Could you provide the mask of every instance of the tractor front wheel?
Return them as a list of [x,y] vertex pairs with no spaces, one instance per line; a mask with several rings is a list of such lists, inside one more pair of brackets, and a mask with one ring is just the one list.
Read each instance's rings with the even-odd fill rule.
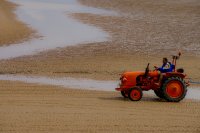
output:
[[182,100],[185,96],[187,92],[187,88],[184,81],[182,81],[184,80],[178,77],[173,77],[168,79],[167,79],[164,83],[162,87],[162,89],[163,95],[166,100],[170,102],[178,102]]
[[128,96],[130,100],[134,101],[138,101],[142,98],[143,94],[142,89],[138,87],[133,87],[135,88],[131,88]]

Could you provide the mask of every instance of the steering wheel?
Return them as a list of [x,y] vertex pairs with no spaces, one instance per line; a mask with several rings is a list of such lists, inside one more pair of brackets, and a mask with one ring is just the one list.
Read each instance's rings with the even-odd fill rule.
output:
[[150,63],[148,63],[147,67],[146,67],[144,76],[146,77],[148,75],[149,71],[149,67]]
[[158,67],[154,66],[154,70],[152,71],[158,71]]

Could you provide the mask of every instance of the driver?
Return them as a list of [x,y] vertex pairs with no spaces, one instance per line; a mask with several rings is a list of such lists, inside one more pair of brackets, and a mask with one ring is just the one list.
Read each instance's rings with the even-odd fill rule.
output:
[[163,58],[163,63],[162,67],[160,67],[154,66],[156,70],[160,71],[161,73],[172,72],[172,70],[171,63],[167,61],[169,60],[167,58]]
[[171,63],[169,62],[167,58],[163,58],[163,63],[162,67],[160,67],[154,66],[156,70],[160,71],[159,76],[160,74],[159,81],[158,83],[155,84],[159,85],[161,82],[163,78],[163,73],[170,72],[172,72],[173,71]]

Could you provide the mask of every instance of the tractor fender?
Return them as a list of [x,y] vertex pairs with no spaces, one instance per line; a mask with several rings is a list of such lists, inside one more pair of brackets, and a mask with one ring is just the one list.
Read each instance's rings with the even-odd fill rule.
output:
[[165,73],[164,77],[168,78],[171,77],[178,77],[182,79],[184,79],[186,76],[187,75],[182,73],[176,72],[169,72]]

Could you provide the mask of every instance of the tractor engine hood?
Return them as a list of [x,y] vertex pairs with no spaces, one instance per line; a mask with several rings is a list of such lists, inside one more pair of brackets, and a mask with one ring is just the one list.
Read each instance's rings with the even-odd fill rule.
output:
[[145,73],[142,71],[138,71],[136,72],[124,72],[122,75],[122,77],[128,77],[126,78],[131,77],[135,77],[136,75],[136,77]]
[[146,72],[143,71],[139,71],[135,72],[127,72],[123,73],[120,79],[121,81],[121,85],[125,87],[132,87],[136,85],[136,80],[137,76],[142,75]]

